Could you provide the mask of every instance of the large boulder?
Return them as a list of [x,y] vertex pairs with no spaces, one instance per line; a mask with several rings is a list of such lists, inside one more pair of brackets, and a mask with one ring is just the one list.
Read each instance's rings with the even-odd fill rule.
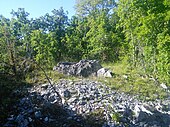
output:
[[104,68],[102,68],[97,71],[97,76],[100,77],[111,77],[109,78],[113,77],[113,74],[111,70]]
[[62,62],[60,63],[56,66],[54,66],[53,70],[56,70],[64,74],[78,76],[87,77],[91,75],[93,75],[97,76],[97,71],[103,67],[99,64],[99,61],[95,60],[81,60],[77,63],[71,62]]

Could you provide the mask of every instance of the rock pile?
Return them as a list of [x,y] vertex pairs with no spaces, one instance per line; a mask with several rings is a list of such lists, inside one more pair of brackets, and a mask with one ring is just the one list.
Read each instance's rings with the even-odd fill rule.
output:
[[112,77],[112,73],[113,74],[110,70],[103,68],[102,67],[99,63],[99,61],[95,60],[82,60],[77,63],[71,62],[64,62],[60,63],[56,66],[54,66],[53,70],[59,71],[60,72],[64,74],[70,75],[77,76],[87,77],[92,75],[94,76],[111,77]]
[[66,127],[70,127],[74,126],[79,127],[116,127],[126,127],[124,126],[133,127],[170,127],[170,99],[162,101],[158,100],[154,102],[142,102],[137,99],[137,96],[132,96],[114,91],[105,85],[99,82],[87,80],[72,81],[70,80],[60,80],[56,85],[52,85],[46,84],[41,85],[28,89],[28,95],[19,101],[21,102],[14,106],[15,112],[8,118],[7,122],[4,126],[8,127],[19,126],[17,127],[40,126],[47,126]]

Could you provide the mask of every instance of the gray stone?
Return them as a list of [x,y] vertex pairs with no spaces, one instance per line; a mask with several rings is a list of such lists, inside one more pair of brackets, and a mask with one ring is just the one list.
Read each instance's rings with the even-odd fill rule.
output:
[[29,122],[32,122],[33,121],[31,117],[28,117]]
[[64,92],[64,97],[67,98],[71,96],[71,94],[69,90],[67,88]]
[[40,118],[42,116],[41,111],[36,111],[34,114],[36,118]]
[[69,90],[71,94],[76,94],[77,92],[77,90],[73,89],[71,89]]
[[103,76],[106,72],[107,70],[104,68],[102,68],[98,70],[97,73],[98,78],[99,77],[103,77]]
[[23,122],[23,127],[28,127],[29,122],[26,118]]
[[137,122],[148,121],[148,120],[150,116],[150,115],[145,112],[141,111],[140,111],[137,117]]
[[12,121],[9,121],[2,126],[4,127],[14,127],[14,125],[10,122]]
[[9,119],[8,117],[7,120],[11,121],[15,119],[14,116],[15,115],[10,115]]
[[102,68],[98,61],[96,60],[82,60],[77,63],[64,62],[60,63],[56,66],[54,66],[53,70],[56,70],[64,74],[78,76],[87,77],[91,75],[95,75],[100,68]]
[[19,123],[20,123],[24,120],[24,116],[20,114],[16,117],[16,121]]
[[113,77],[113,74],[111,70],[104,68],[102,68],[97,71],[97,76],[100,77],[109,77],[109,78]]
[[29,115],[31,113],[33,113],[33,109],[29,109],[28,111]]
[[75,97],[71,98],[66,102],[70,103],[73,103],[77,101],[78,99]]
[[104,77],[108,77],[109,78],[113,77],[113,74],[111,70],[108,70],[104,75]]
[[45,122],[48,122],[49,120],[48,116],[47,118],[46,116],[44,119]]
[[161,83],[160,85],[163,89],[167,90],[168,88],[165,83]]
[[67,117],[67,120],[72,120],[72,117]]
[[85,101],[80,101],[79,105],[80,103],[80,105],[84,105],[88,103]]

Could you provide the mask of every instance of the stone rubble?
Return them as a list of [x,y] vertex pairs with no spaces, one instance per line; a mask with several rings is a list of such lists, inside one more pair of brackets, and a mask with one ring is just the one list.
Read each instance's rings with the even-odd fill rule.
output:
[[53,67],[53,70],[68,75],[78,76],[87,77],[93,75],[91,76],[106,77],[111,77],[113,76],[113,72],[112,74],[111,70],[104,68],[99,64],[99,61],[95,60],[81,60],[77,63],[73,62],[62,62],[58,64],[59,65]]
[[[100,82],[87,80],[82,80],[74,81],[61,79],[58,83],[53,85],[47,84],[38,85],[28,89],[28,95],[21,99],[17,105],[14,105],[14,112],[9,117],[4,127],[34,127],[38,126],[49,127],[109,127],[170,127],[170,98],[163,101],[160,100],[144,102],[137,99],[137,96],[131,96],[127,94],[118,92],[113,90]],[[60,97],[58,96],[57,92],[59,91]]]

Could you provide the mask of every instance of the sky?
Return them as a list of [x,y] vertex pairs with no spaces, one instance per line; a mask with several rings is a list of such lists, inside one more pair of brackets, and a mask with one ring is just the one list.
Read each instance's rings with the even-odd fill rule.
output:
[[38,17],[43,16],[47,13],[49,13],[50,14],[53,9],[54,9],[58,10],[60,7],[63,7],[64,11],[68,11],[69,13],[68,15],[70,19],[75,13],[74,4],[75,6],[75,0],[0,0],[0,15],[2,15],[7,18],[11,18],[12,15],[9,13],[13,10],[12,9],[17,12],[18,8],[25,8],[25,11],[29,13],[29,18],[40,18]]

